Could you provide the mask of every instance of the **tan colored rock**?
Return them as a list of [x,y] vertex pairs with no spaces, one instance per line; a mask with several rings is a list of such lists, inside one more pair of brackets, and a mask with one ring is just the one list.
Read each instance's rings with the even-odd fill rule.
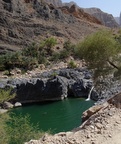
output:
[[40,64],[39,66],[40,70],[44,70],[45,69],[45,65],[44,64]]
[[102,129],[102,124],[98,123],[97,123],[94,125],[98,128],[96,129]]
[[8,76],[7,75],[4,75],[0,76],[0,78],[8,79]]
[[90,117],[97,112],[102,108],[104,107],[101,105],[97,105],[95,106],[94,106],[90,108],[82,114],[82,120],[83,122],[89,118]]

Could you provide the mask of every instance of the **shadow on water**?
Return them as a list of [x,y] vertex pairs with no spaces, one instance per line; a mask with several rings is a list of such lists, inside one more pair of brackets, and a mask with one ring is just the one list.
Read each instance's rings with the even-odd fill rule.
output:
[[23,116],[27,114],[29,114],[31,119],[31,122],[36,125],[38,122],[40,130],[47,131],[49,130],[53,132],[54,133],[65,131],[69,131],[81,125],[81,117],[83,112],[94,104],[94,101],[85,101],[85,99],[77,98],[70,98],[62,101],[51,102],[37,103],[24,105],[23,107],[16,108],[11,111],[17,115],[18,115],[21,113]]

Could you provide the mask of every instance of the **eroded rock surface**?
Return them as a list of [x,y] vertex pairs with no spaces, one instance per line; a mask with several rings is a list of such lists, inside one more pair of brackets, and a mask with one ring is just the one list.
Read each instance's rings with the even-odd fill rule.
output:
[[[39,102],[46,101],[52,101],[61,100],[67,97],[78,97],[87,98],[90,90],[93,85],[93,82],[91,78],[85,76],[88,75],[86,74],[91,75],[91,73],[84,68],[82,69],[61,69],[48,71],[41,74],[38,73],[31,78],[16,79],[12,79],[6,80],[4,79],[1,83],[1,88],[5,88],[6,86],[13,87],[16,94],[15,101],[17,101],[23,103]],[[97,100],[98,99],[98,95],[94,89],[91,96],[94,100]]]

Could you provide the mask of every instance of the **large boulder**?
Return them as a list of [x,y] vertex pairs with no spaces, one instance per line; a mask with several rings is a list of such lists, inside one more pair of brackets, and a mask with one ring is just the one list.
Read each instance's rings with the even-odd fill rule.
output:
[[23,103],[26,102],[35,102],[48,101],[52,101],[64,99],[66,96],[67,98],[67,83],[66,78],[65,78],[58,76],[47,80],[41,79],[32,79],[25,83],[21,83],[20,85],[17,85],[16,94],[17,92],[17,100]]
[[39,79],[32,79],[30,80],[25,83],[20,82],[22,83],[18,85],[17,86],[16,92],[17,96],[17,101],[19,101],[23,103],[26,102],[31,102],[42,101],[44,99],[43,94],[44,96],[45,82],[46,81]]
[[16,102],[14,105],[14,107],[21,107],[23,105],[19,102]]

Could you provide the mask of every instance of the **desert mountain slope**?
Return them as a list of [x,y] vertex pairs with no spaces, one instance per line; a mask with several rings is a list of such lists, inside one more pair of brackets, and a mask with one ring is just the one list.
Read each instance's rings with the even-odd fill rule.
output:
[[47,38],[45,37],[54,36],[58,38],[59,39],[63,39],[59,41],[61,42],[67,40],[71,40],[72,42],[76,42],[80,40],[86,36],[87,35],[101,28],[103,27],[101,26],[99,21],[83,11],[76,9],[73,5],[71,8],[65,7],[58,8],[53,6],[52,4],[48,4],[40,0],[0,0],[0,52],[4,52],[6,50],[17,50],[27,46],[29,44],[33,42],[40,42],[40,40]]

